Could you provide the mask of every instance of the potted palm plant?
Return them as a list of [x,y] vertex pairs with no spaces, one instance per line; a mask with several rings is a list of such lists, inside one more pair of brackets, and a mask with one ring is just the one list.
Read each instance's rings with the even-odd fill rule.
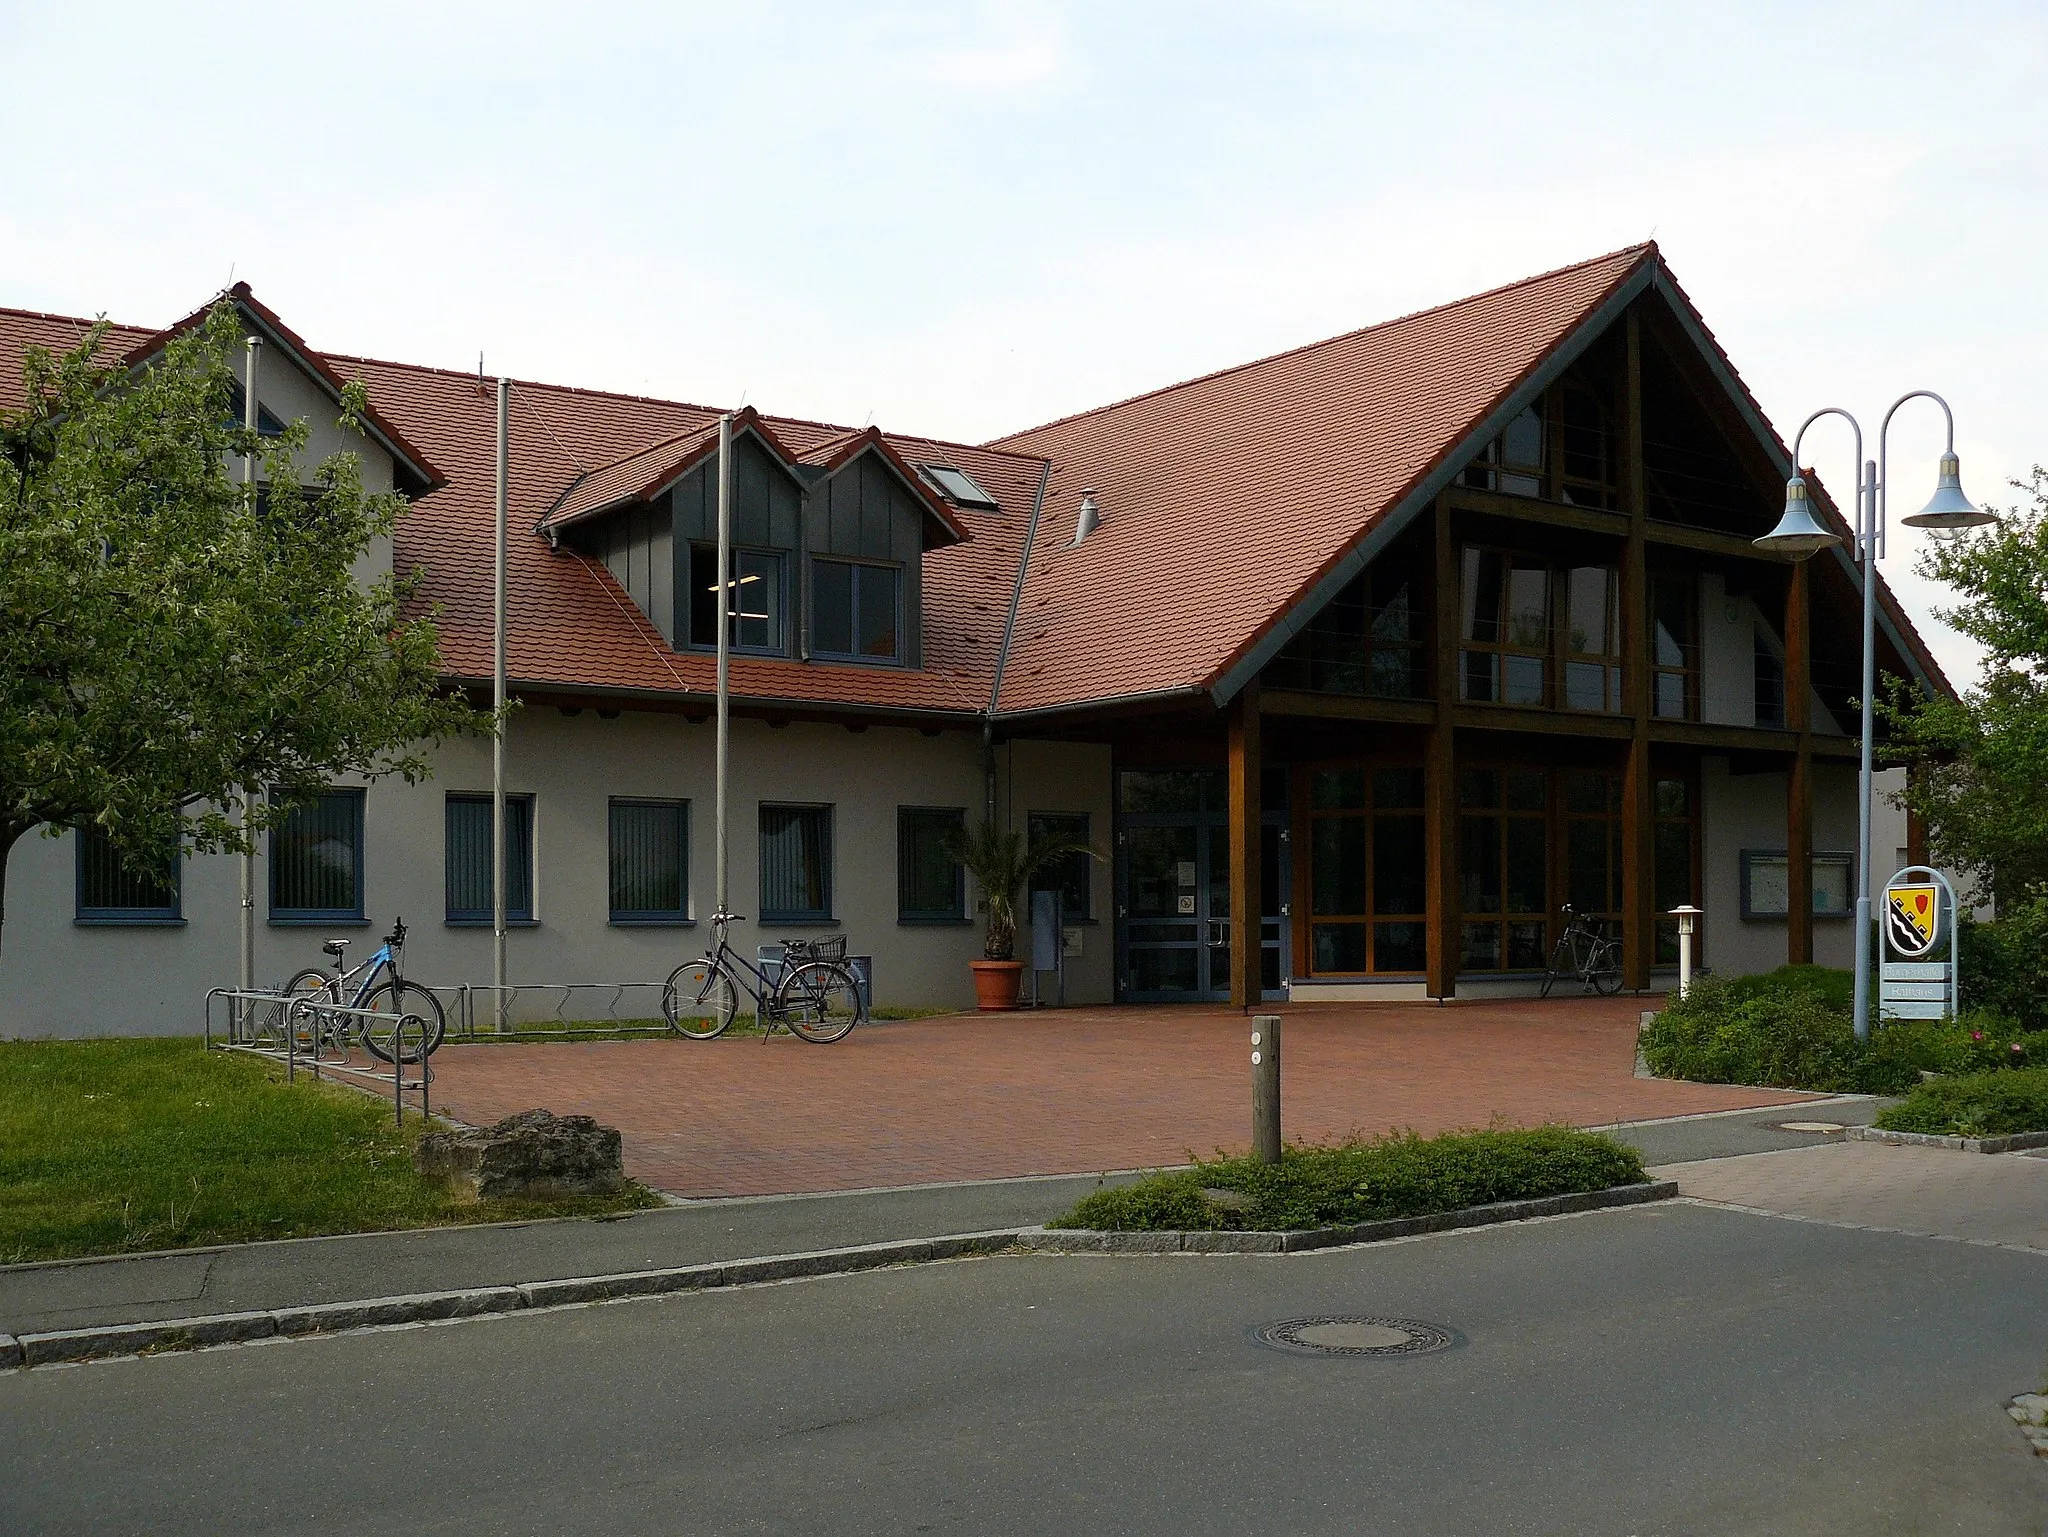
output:
[[1095,855],[1085,842],[1066,838],[1045,838],[1028,846],[1022,834],[985,821],[957,841],[952,850],[981,889],[987,916],[983,959],[971,962],[980,1010],[1010,1010],[1017,1007],[1023,964],[1015,958],[1018,900],[1029,881],[1076,851]]

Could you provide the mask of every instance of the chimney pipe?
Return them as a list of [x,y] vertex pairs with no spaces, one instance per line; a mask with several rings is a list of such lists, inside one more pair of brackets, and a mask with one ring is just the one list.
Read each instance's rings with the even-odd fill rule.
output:
[[1077,517],[1076,530],[1070,547],[1078,547],[1100,524],[1100,514],[1095,492],[1091,490],[1084,490],[1081,494],[1081,499]]

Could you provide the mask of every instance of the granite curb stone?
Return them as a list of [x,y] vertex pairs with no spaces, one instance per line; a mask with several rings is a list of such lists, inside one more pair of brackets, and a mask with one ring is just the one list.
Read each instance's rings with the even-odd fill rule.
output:
[[274,1310],[104,1326],[0,1337],[0,1369],[30,1367],[280,1337],[299,1338],[362,1329],[492,1315],[690,1290],[839,1274],[1003,1251],[1018,1242],[1019,1231],[1007,1229],[644,1271],[299,1306]]
[[1902,1146],[1932,1147],[1976,1153],[1994,1154],[2048,1147],[2048,1132],[2031,1132],[1979,1137],[1968,1137],[1896,1131],[1865,1126],[1850,1126],[1845,1133],[1846,1139]]
[[1146,1253],[1173,1252],[1221,1254],[1299,1252],[1551,1216],[1633,1205],[1671,1198],[1679,1194],[1677,1181],[1654,1181],[1594,1191],[1503,1202],[1414,1217],[1386,1219],[1355,1225],[1286,1232],[1256,1231],[1133,1231],[1034,1228],[1020,1235],[1017,1246],[1035,1251],[1054,1253]]

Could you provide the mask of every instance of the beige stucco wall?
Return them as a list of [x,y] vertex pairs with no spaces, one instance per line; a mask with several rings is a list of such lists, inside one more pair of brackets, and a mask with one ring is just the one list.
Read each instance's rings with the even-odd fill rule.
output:
[[[299,464],[302,477],[310,482],[312,470],[337,453],[352,452],[358,456],[363,484],[372,493],[390,492],[394,484],[394,466],[389,454],[362,432],[339,426],[339,408],[323,385],[310,378],[276,346],[260,348],[256,396],[260,404],[285,421],[304,419],[308,427],[308,443]],[[392,571],[392,546],[389,536],[380,536],[354,566],[356,578],[366,584]],[[230,472],[239,476],[239,463]]]
[[[1701,764],[1705,963],[1718,973],[1730,975],[1768,971],[1786,962],[1786,921],[1782,918],[1742,919],[1740,899],[1740,855],[1743,850],[1783,850],[1787,844],[1787,776],[1783,773],[1731,775],[1727,758],[1709,756]],[[1814,766],[1814,852],[1855,851],[1857,837],[1856,774],[1853,765],[1827,763]],[[1816,916],[1813,926],[1815,963],[1847,967],[1853,960],[1853,919]]]
[[[957,806],[977,818],[984,796],[979,732],[948,732],[936,737],[881,724],[858,734],[836,726],[735,721],[732,735],[731,906],[751,918],[758,912],[758,806],[765,801],[832,805],[834,914],[852,953],[874,955],[877,1006],[952,1007],[972,1001],[968,961],[981,952],[982,923],[912,927],[896,916],[897,806]],[[520,712],[509,735],[507,790],[535,795],[535,924],[509,933],[509,971],[512,982],[658,981],[709,943],[709,927],[627,927],[608,923],[608,798],[619,795],[689,799],[693,911],[708,914],[713,899],[713,728],[674,715],[627,712],[612,720],[545,707]],[[0,953],[0,1036],[197,1033],[205,990],[234,981],[237,963],[237,864],[229,857],[186,861],[181,927],[81,926],[74,921],[74,852],[68,835],[19,843],[7,868],[5,944]],[[351,936],[356,957],[368,953],[396,914],[411,925],[406,974],[434,985],[488,982],[492,958],[488,928],[449,927],[444,920],[444,800],[447,792],[489,790],[489,745],[463,741],[436,752],[436,778],[416,787],[386,780],[368,788],[365,806],[365,924],[299,926],[268,923],[268,861],[258,856],[257,980],[270,983],[320,959],[319,940],[330,932]],[[1089,811],[1099,846],[1110,845],[1107,750],[1066,744],[1021,744],[998,752],[1006,798],[1017,809]],[[1098,927],[1087,929],[1069,975],[1069,1003],[1110,999],[1109,865],[1096,868]],[[801,932],[747,922],[733,936],[743,951]],[[554,999],[523,1000],[523,1014],[552,1013]]]

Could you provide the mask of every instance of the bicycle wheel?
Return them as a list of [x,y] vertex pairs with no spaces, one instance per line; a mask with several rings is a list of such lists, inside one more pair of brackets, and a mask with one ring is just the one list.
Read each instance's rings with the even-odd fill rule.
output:
[[1601,995],[1613,995],[1621,989],[1622,974],[1618,944],[1611,940],[1601,940],[1594,945],[1588,957],[1585,973],[1586,980],[1595,992]]
[[[387,978],[366,995],[362,1007],[389,1014],[417,1016],[426,1026],[424,1041],[416,1041],[409,1032],[403,1044],[402,1062],[417,1063],[439,1046],[445,1033],[445,1015],[440,1001],[431,990],[418,983]],[[396,1022],[362,1020],[361,1038],[372,1054],[384,1061],[394,1061]]]
[[310,1050],[321,1032],[323,1016],[310,1009],[295,1009],[293,1005],[298,999],[315,998],[333,1002],[336,979],[333,974],[320,968],[309,967],[297,972],[280,988],[281,1001],[271,1004],[256,1027],[263,1042],[280,1050],[287,1049],[289,1032],[295,1029],[298,1033],[297,1050]]
[[785,1024],[803,1040],[823,1044],[840,1040],[866,1018],[866,1010],[856,978],[848,968],[835,962],[814,961],[795,968],[778,989],[777,999]]
[[737,989],[729,973],[705,958],[678,967],[666,981],[661,1006],[669,1027],[689,1039],[708,1040],[724,1032],[736,1018],[738,1003]]

